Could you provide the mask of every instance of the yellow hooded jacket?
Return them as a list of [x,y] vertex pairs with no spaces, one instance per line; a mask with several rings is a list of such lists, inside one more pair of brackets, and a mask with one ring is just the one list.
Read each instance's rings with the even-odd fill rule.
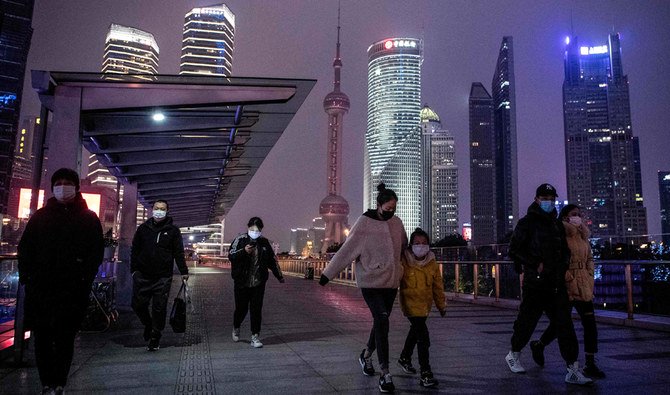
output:
[[431,252],[420,261],[413,255],[410,249],[406,249],[403,254],[402,261],[404,272],[400,285],[400,302],[402,310],[405,316],[410,317],[427,317],[431,311],[433,300],[441,312],[446,311],[446,301],[442,276],[434,254]]

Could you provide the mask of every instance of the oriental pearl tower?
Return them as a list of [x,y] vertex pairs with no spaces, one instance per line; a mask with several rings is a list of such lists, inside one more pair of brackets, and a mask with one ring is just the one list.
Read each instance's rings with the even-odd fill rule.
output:
[[324,99],[324,110],[328,114],[327,153],[327,167],[328,195],[321,201],[319,212],[325,223],[325,236],[321,252],[325,253],[328,247],[336,243],[342,244],[348,231],[348,222],[349,206],[347,201],[340,195],[341,189],[341,177],[342,123],[344,114],[348,112],[350,105],[349,97],[340,90],[340,75],[342,64],[340,57],[340,11],[338,6],[338,17],[336,55],[333,63],[334,73],[334,89]]

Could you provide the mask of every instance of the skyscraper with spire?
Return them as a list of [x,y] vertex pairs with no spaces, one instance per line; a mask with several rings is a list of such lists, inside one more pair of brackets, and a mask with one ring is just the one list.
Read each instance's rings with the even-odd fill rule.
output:
[[592,222],[591,230],[594,237],[612,238],[627,242],[647,233],[646,209],[643,204],[641,178],[639,140],[633,135],[632,128],[628,80],[622,69],[620,38],[618,34],[610,34],[608,45],[580,46],[576,37],[566,38],[565,63],[565,77],[563,85],[564,128],[567,174],[568,200],[586,209]]
[[336,243],[341,244],[344,240],[348,225],[349,204],[341,195],[341,176],[342,168],[341,164],[342,152],[342,128],[343,116],[349,111],[350,103],[348,96],[341,91],[341,74],[342,62],[340,56],[340,11],[338,6],[338,17],[336,55],[333,63],[334,73],[334,89],[325,98],[323,103],[325,111],[328,115],[327,150],[327,196],[321,201],[319,212],[325,223],[325,236],[321,252],[325,253],[327,248]]

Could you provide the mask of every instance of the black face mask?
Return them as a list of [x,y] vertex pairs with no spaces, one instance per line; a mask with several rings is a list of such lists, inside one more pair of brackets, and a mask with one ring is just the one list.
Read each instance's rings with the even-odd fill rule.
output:
[[381,210],[381,217],[383,220],[387,220],[391,219],[394,215],[394,211],[391,211]]

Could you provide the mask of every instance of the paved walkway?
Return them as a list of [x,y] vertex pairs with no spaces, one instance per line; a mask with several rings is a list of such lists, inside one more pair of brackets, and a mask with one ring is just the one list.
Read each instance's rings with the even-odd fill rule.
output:
[[[194,310],[185,335],[176,335],[166,329],[160,351],[152,353],[146,351],[140,323],[131,313],[123,313],[117,326],[102,334],[81,334],[78,339],[67,391],[74,394],[169,394],[176,393],[220,394],[257,393],[377,393],[377,379],[362,375],[357,359],[371,326],[371,318],[358,289],[333,283],[323,288],[314,282],[292,276],[282,285],[271,277],[266,291],[262,340],[266,347],[254,350],[249,344],[248,317],[242,328],[243,341],[234,344],[230,337],[233,305],[232,284],[228,271],[214,268],[196,268],[189,282],[193,288]],[[404,374],[394,363],[391,368],[398,393],[451,393],[455,394],[528,393],[633,393],[658,394],[670,392],[670,337],[667,333],[605,325],[600,325],[600,366],[609,376],[589,388],[569,386],[563,382],[565,371],[556,343],[546,348],[547,364],[543,370],[535,366],[528,351],[522,354],[522,361],[528,370],[526,375],[512,375],[504,362],[515,314],[513,310],[451,302],[445,319],[434,312],[428,321],[431,337],[431,363],[440,387],[428,390],[419,387],[417,376]],[[40,388],[31,348],[26,367],[16,368],[4,361],[0,366],[0,394],[38,394]],[[391,354],[396,360],[409,325],[396,303],[391,319]],[[582,337],[581,325],[577,321],[578,337]],[[177,290],[178,280],[173,282],[173,293]],[[547,323],[544,318],[538,327],[544,328]]]

